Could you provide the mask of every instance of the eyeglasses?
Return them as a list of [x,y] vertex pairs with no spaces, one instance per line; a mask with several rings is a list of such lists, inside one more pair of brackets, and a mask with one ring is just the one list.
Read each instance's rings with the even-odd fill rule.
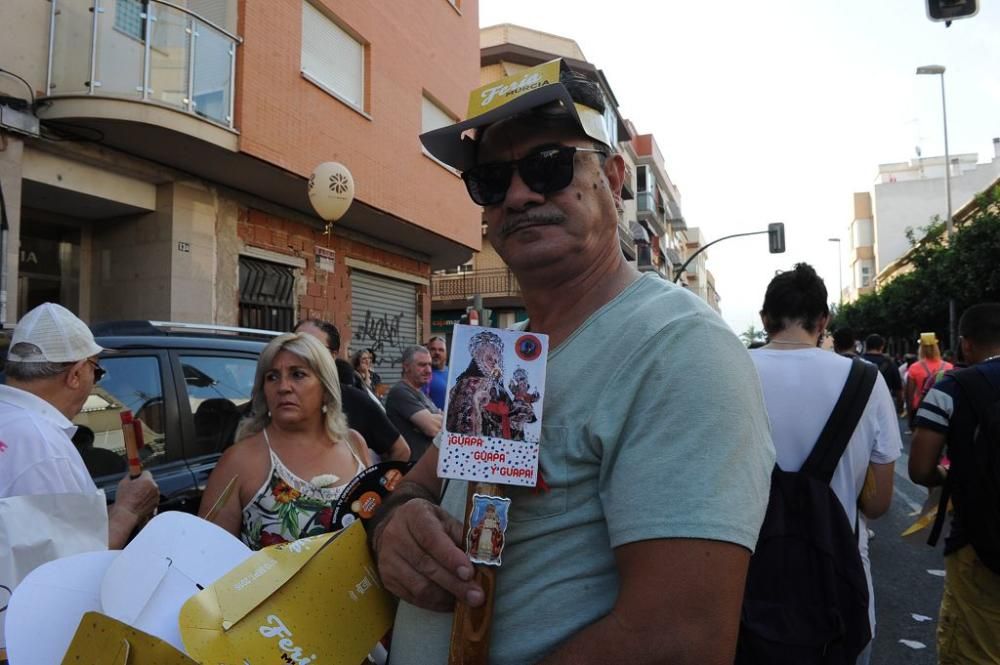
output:
[[105,375],[106,375],[107,371],[99,365],[97,361],[88,358],[87,362],[92,366],[94,375],[94,379],[95,383],[100,382]]
[[470,196],[475,203],[482,206],[490,206],[499,204],[505,199],[515,168],[526,186],[534,192],[540,194],[547,194],[559,191],[565,188],[572,182],[574,174],[574,158],[576,153],[583,152],[596,153],[607,156],[607,151],[571,146],[563,146],[540,150],[517,160],[478,165],[464,172],[462,176]]

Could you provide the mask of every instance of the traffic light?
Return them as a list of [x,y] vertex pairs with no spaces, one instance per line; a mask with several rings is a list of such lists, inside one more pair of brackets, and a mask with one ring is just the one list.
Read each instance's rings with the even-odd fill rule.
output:
[[770,253],[785,253],[785,239],[784,224],[780,222],[776,223],[772,223],[768,224],[769,250]]
[[949,22],[955,19],[967,18],[978,14],[978,0],[926,0],[926,7],[928,18],[933,21],[944,21]]

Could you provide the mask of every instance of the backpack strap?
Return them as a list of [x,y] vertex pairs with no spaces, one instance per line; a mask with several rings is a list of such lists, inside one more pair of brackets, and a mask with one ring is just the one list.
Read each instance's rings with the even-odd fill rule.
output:
[[985,375],[974,366],[964,369],[951,372],[951,376],[955,379],[964,394],[969,400],[970,405],[976,417],[977,423],[982,423],[986,418],[990,404],[996,399],[997,390]]
[[[997,390],[982,372],[973,367],[954,371],[950,373],[969,402],[975,416],[977,423],[982,423],[986,419],[992,396],[997,395]],[[927,540],[928,545],[936,546],[942,532],[948,505],[952,489],[952,474],[948,474],[943,485],[936,516]]]
[[800,469],[829,485],[837,466],[860,420],[878,376],[877,366],[854,357],[847,379],[836,404],[808,458]]

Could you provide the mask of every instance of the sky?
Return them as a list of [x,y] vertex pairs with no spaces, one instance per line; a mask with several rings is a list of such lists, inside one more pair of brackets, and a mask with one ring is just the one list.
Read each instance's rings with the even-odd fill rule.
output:
[[976,152],[981,163],[993,157],[992,138],[1000,135],[1000,0],[981,0],[979,15],[945,25],[927,19],[923,0],[778,0],[766,4],[739,0],[617,0],[607,3],[560,0],[479,0],[480,26],[512,23],[576,40],[587,60],[604,71],[624,117],[631,120],[639,133],[653,133],[663,153],[668,174],[681,191],[683,213],[689,227],[700,227],[707,242],[734,233],[765,230],[770,222],[785,223],[787,253],[768,255],[766,235],[725,240],[707,250],[709,270],[714,274],[724,320],[738,333],[760,323],[757,313],[772,275],[805,260],[824,278],[833,303],[839,290],[838,262],[848,285],[849,225],[853,217],[853,192],[872,191],[879,164],[913,159],[917,145],[925,157],[944,154],[940,78],[914,75],[918,65],[944,65],[950,154]]

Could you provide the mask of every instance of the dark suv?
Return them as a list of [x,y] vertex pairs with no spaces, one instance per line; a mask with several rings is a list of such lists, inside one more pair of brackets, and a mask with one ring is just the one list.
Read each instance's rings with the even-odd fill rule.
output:
[[96,484],[105,490],[112,501],[117,483],[127,469],[120,416],[122,409],[128,409],[141,420],[144,445],[139,451],[143,467],[152,473],[161,491],[161,510],[197,511],[204,484],[224,449],[232,443],[238,421],[247,410],[259,354],[274,333],[234,328],[140,321],[99,324],[92,327],[97,343],[108,350],[99,360],[107,375],[98,383],[74,422],[81,428],[73,439]]

